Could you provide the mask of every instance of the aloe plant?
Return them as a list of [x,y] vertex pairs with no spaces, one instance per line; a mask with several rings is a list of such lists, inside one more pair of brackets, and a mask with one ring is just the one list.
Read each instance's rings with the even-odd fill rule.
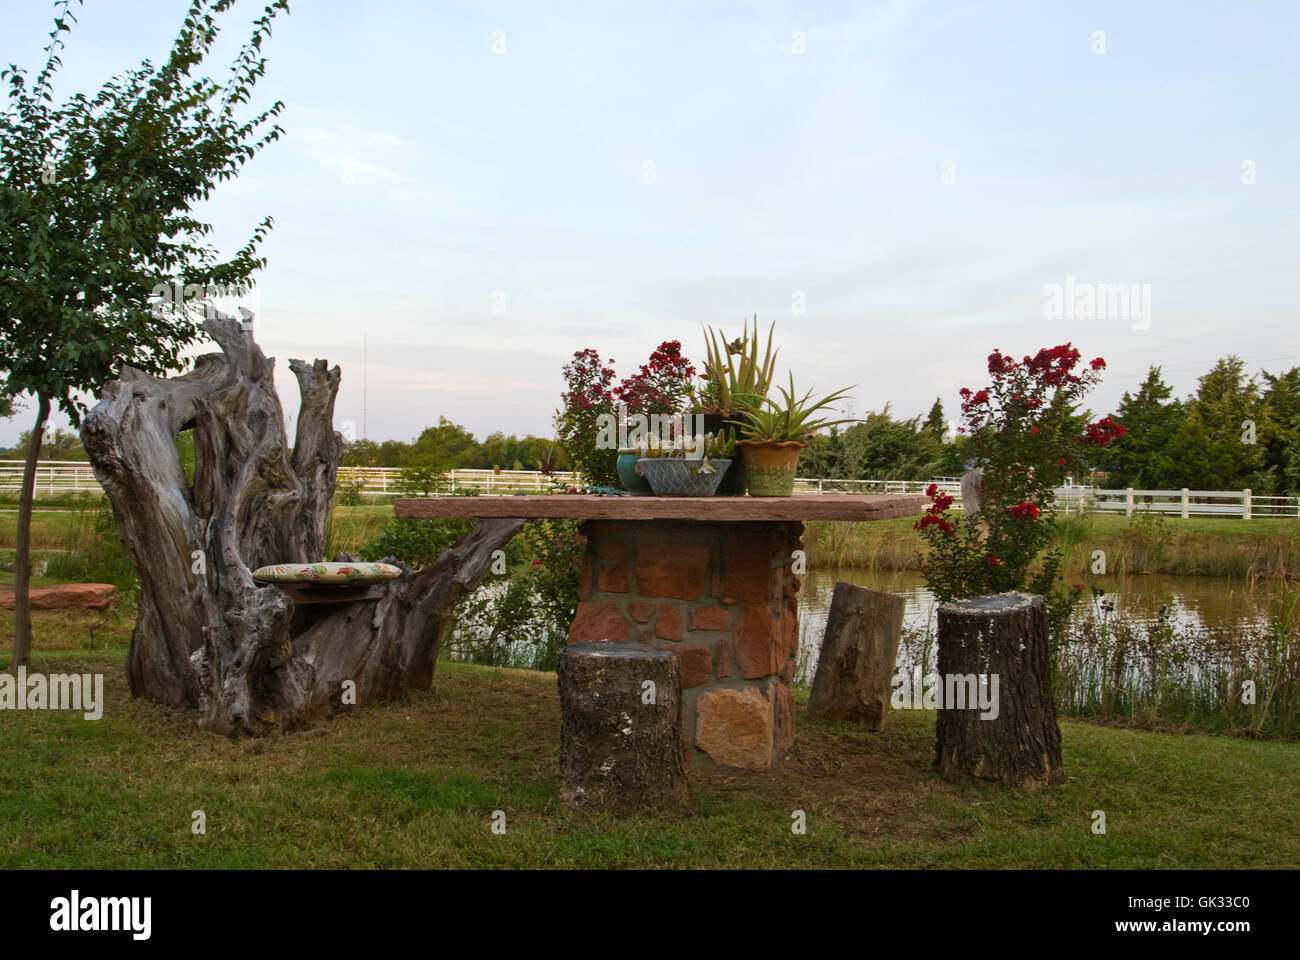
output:
[[752,336],[747,321],[741,337],[731,342],[719,341],[719,334],[710,327],[706,328],[706,343],[707,357],[702,377],[706,383],[702,401],[708,406],[728,414],[737,412],[745,403],[758,404],[766,397],[772,380],[778,350],[774,351],[772,346],[773,322],[769,328],[761,364],[759,360],[759,343],[757,339],[757,319],[755,315]]
[[819,411],[829,409],[830,405],[844,398],[851,387],[838,390],[813,403],[812,389],[800,398],[796,392],[791,374],[789,390],[782,386],[777,387],[782,396],[779,403],[765,396],[758,403],[751,399],[743,400],[738,407],[744,418],[731,421],[739,427],[747,440],[757,442],[805,442],[821,429],[838,424],[859,422],[853,418],[833,419],[812,416]]

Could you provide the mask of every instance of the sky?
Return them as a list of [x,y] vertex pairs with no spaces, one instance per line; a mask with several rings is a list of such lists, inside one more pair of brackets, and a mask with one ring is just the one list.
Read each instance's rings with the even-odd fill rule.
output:
[[[482,438],[491,432],[550,434],[566,360],[590,346],[628,376],[662,340],[679,339],[691,360],[702,358],[704,324],[736,335],[745,317],[776,324],[780,377],[825,392],[852,384],[854,414],[890,407],[898,416],[924,415],[937,396],[953,416],[959,387],[986,383],[985,357],[995,348],[1017,355],[1068,341],[1110,366],[1087,406],[1109,412],[1155,362],[1180,396],[1221,356],[1238,354],[1251,372],[1300,366],[1296,289],[1300,260],[1300,3],[701,2],[585,3],[294,0],[272,35],[254,109],[283,99],[285,133],[201,208],[223,254],[238,249],[265,215],[276,218],[254,306],[256,339],[277,362],[277,383],[290,418],[298,406],[288,359],[323,357],[343,368],[335,426],[373,440],[409,440],[444,415]],[[87,0],[67,41],[57,95],[92,89],[144,59],[163,60],[187,7],[181,0]],[[0,0],[0,61],[39,70],[54,8],[47,0]],[[1136,285],[1129,309],[1051,310],[1052,289]],[[241,0],[223,19],[223,37],[206,73],[220,78],[262,4]],[[0,424],[0,445],[13,445],[35,406]]]

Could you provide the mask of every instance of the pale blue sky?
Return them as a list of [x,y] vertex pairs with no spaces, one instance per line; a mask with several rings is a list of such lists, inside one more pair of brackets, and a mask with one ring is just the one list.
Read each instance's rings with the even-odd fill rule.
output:
[[[1072,339],[1087,356],[1105,355],[1112,369],[1090,406],[1107,410],[1158,361],[1181,394],[1220,356],[1235,351],[1254,369],[1300,365],[1297,329],[1300,3],[475,3],[296,0],[271,39],[261,96],[284,99],[286,132],[208,205],[223,250],[233,250],[264,214],[276,217],[259,299],[258,342],[280,361],[279,383],[289,412],[298,405],[287,358],[323,356],[344,368],[336,420],[362,423],[361,333],[369,339],[367,432],[372,439],[409,439],[443,414],[475,431],[548,433],[566,359],[590,345],[630,374],[660,340],[678,338],[696,360],[704,322],[736,331],[743,316],[776,321],[783,361],[801,385],[829,389],[857,383],[855,408],[923,414],[938,394],[953,413],[957,387],[984,381],[984,358],[994,346],[1018,354]],[[148,56],[162,60],[185,6],[182,0],[89,0],[65,50],[64,92],[97,83]],[[1045,321],[1043,287],[1070,277],[1078,282],[1151,284],[1151,328],[1137,331],[1129,320]],[[0,0],[0,60],[37,66],[52,7],[46,0]],[[223,65],[262,5],[242,0],[227,19]],[[28,426],[26,413],[0,425],[0,444]],[[493,292],[504,291],[506,315],[492,314]],[[1257,183],[1241,183],[1245,160],[1255,164]],[[1105,30],[1105,54],[1093,54],[1095,30]],[[792,313],[795,291],[804,291],[806,314]],[[493,31],[504,32],[505,53],[493,54]],[[806,53],[792,52],[794,31],[804,32]]]

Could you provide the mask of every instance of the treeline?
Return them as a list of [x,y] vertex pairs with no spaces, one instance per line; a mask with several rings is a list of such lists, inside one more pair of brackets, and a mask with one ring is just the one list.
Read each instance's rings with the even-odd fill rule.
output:
[[[1277,375],[1264,371],[1249,377],[1240,358],[1229,355],[1199,379],[1196,392],[1179,400],[1154,364],[1135,392],[1126,392],[1113,416],[1127,431],[1095,459],[1092,481],[1102,486],[1147,489],[1250,489],[1258,496],[1281,495],[1300,496],[1300,366]],[[921,479],[960,475],[969,465],[963,437],[954,434],[940,400],[936,400],[925,418],[894,419],[888,403],[882,411],[867,413],[858,424],[818,436],[800,458],[799,475],[840,479]],[[495,432],[480,442],[463,427],[443,417],[411,442],[358,440],[347,445],[342,465],[404,468],[416,482],[459,468],[567,470],[569,461],[562,445],[552,439]],[[42,446],[41,458],[51,460],[86,460],[77,433],[56,429]],[[24,459],[29,432],[24,432],[13,449],[0,452],[0,459]],[[1089,411],[1076,411],[1072,417],[1080,426],[1093,418]]]
[[[1185,399],[1176,398],[1155,364],[1135,392],[1126,392],[1112,418],[1127,429],[1123,436],[1093,456],[1090,482],[1107,487],[1150,489],[1252,490],[1256,496],[1300,496],[1300,366],[1278,375],[1263,371],[1257,376],[1247,376],[1241,359],[1229,355],[1198,379],[1198,389]],[[844,479],[915,479],[960,475],[968,466],[964,438],[953,434],[938,399],[925,419],[895,420],[886,409],[865,415],[863,423],[818,437],[802,455],[799,468],[802,476]],[[1094,416],[1088,411],[1072,411],[1069,419],[1079,429]]]
[[866,480],[920,480],[938,476],[959,476],[965,468],[962,441],[946,423],[942,402],[936,399],[927,417],[897,420],[892,417],[888,403],[882,411],[866,413],[861,422],[844,429],[832,428],[830,433],[817,436],[799,458],[798,474],[807,477]]
[[1162,378],[1160,366],[1152,366],[1136,393],[1125,392],[1114,418],[1128,429],[1125,435],[1104,452],[1105,486],[1144,489],[1251,489],[1255,495],[1300,496],[1300,366],[1278,376],[1264,371],[1257,377],[1245,375],[1243,362],[1232,355],[1220,361],[1198,381],[1198,391],[1184,399],[1177,399]]
[[455,469],[496,468],[507,470],[566,470],[567,458],[563,449],[556,441],[531,435],[519,436],[496,431],[480,442],[467,429],[441,416],[438,425],[427,428],[412,442],[391,440],[380,442],[362,439],[347,444],[341,462],[343,466],[404,468],[410,470],[426,469],[437,475]]

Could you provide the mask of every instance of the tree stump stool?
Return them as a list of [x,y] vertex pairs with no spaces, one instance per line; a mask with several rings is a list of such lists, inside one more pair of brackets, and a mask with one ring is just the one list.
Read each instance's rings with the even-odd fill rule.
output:
[[904,598],[843,582],[836,582],[807,710],[808,716],[827,719],[861,721],[874,731],[882,730],[888,721],[894,671],[905,608]]
[[561,652],[557,670],[562,712],[560,801],[568,806],[616,809],[674,806],[686,799],[685,746],[682,713],[680,657],[648,645],[597,641],[570,645]]
[[938,707],[935,765],[945,780],[991,782],[1027,789],[1066,781],[1061,752],[1061,741],[1050,682],[1051,670],[1047,641],[1044,597],[1016,591],[943,603],[938,610],[938,677],[940,692]]

